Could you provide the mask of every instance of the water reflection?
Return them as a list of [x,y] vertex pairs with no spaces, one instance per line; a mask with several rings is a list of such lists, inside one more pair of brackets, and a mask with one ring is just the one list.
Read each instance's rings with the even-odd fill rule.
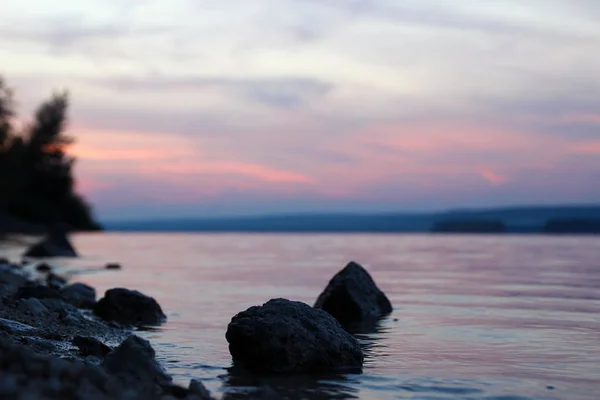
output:
[[338,374],[332,373],[328,374],[258,375],[250,373],[234,366],[228,369],[228,374],[221,376],[225,393],[222,399],[246,399],[249,394],[257,395],[261,394],[265,396],[271,395],[283,399],[302,399],[302,398],[319,400],[332,399],[346,399],[357,398],[359,390],[357,386],[359,382],[355,375],[347,374]]
[[[295,398],[297,385],[307,399],[318,396],[369,399],[443,399],[456,398],[483,399],[508,398],[597,400],[597,378],[600,373],[600,329],[598,288],[600,284],[600,248],[598,238],[504,237],[433,237],[422,235],[147,235],[110,233],[99,235],[75,235],[75,245],[86,258],[70,261],[72,266],[97,268],[116,257],[124,266],[123,270],[79,275],[77,279],[96,287],[99,294],[115,285],[135,289],[155,297],[170,319],[158,332],[139,332],[152,341],[159,358],[179,383],[187,384],[191,378],[199,378],[218,397],[236,398],[242,392],[269,384]],[[231,316],[251,306],[262,304],[272,297],[284,297],[312,304],[328,280],[352,258],[362,262],[395,307],[395,313],[379,322],[374,330],[360,329],[356,332],[366,356],[363,374],[290,379],[240,377],[227,371],[232,362],[224,335]]]

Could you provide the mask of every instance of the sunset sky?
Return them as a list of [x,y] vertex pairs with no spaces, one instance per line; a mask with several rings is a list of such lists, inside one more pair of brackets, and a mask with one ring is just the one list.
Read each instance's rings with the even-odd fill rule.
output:
[[402,211],[523,204],[600,202],[600,0],[584,0],[148,0],[21,0],[0,2],[0,72],[15,90],[22,117],[27,115],[55,89],[69,89],[72,100],[68,132],[78,139],[71,152],[79,158],[76,168],[79,190],[91,201],[100,219],[197,216],[307,211]]

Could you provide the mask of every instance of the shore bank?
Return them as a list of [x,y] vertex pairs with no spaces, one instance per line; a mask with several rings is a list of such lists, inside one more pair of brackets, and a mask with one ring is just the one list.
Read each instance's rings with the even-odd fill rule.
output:
[[199,381],[192,380],[187,388],[173,384],[171,378],[156,361],[154,351],[147,341],[135,335],[134,329],[113,322],[102,321],[90,309],[90,302],[82,301],[93,289],[81,284],[70,285],[61,277],[53,273],[52,267],[42,263],[16,264],[0,258],[0,398],[7,399],[172,399],[204,400],[213,398]]

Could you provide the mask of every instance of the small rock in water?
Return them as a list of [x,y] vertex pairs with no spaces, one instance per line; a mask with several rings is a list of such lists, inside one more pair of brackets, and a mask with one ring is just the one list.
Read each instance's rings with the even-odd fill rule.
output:
[[358,341],[341,327],[339,323],[329,314],[321,310],[313,308],[306,304],[285,299],[273,299],[263,305],[251,307],[233,317],[227,328],[226,337],[233,360],[247,370],[255,372],[284,372],[293,373],[320,372],[361,368],[364,357]]
[[48,272],[52,270],[52,268],[49,264],[45,263],[41,263],[36,266],[36,270],[39,272]]
[[77,255],[73,247],[66,236],[65,232],[59,231],[54,231],[45,239],[32,246],[25,252],[24,256],[32,258],[63,257],[76,257]]
[[18,306],[19,310],[35,315],[41,315],[48,312],[48,309],[36,298],[29,298],[20,300]]
[[110,269],[114,270],[121,269],[121,265],[117,263],[108,263],[107,265],[106,263],[105,269]]
[[92,337],[74,336],[72,343],[79,348],[79,353],[84,356],[94,356],[102,358],[112,351],[112,348],[111,348],[97,339]]
[[358,324],[372,324],[382,317],[392,312],[392,305],[386,296],[376,285],[369,273],[358,263],[350,262],[347,266],[335,275],[324,290],[319,296],[314,306],[327,312],[336,318],[342,325],[347,326]]
[[121,324],[137,326],[152,325],[158,325],[165,321],[166,317],[156,300],[137,291],[120,288],[115,288],[106,291],[105,296],[96,303],[93,309],[96,315],[105,320],[110,321],[115,321]]
[[120,344],[116,349],[105,356],[103,366],[108,372],[120,377],[124,380],[135,383],[146,382],[153,382],[159,385],[170,385],[172,379],[162,368],[155,359],[155,352],[148,341],[137,336],[132,335]]
[[81,283],[75,283],[65,287],[60,291],[65,301],[79,308],[84,308],[91,309],[96,303],[96,292],[94,288],[85,284]]

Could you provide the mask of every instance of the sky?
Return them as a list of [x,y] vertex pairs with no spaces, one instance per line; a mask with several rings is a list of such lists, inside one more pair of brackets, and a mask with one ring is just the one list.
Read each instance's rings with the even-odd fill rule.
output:
[[92,203],[101,220],[323,211],[345,212],[402,211],[527,204],[588,203],[600,201],[600,2],[596,0],[140,0],[62,0],[0,1],[0,73],[15,90],[23,119],[55,90],[68,89],[72,98],[67,132],[77,139],[70,151],[76,158],[77,189]]

